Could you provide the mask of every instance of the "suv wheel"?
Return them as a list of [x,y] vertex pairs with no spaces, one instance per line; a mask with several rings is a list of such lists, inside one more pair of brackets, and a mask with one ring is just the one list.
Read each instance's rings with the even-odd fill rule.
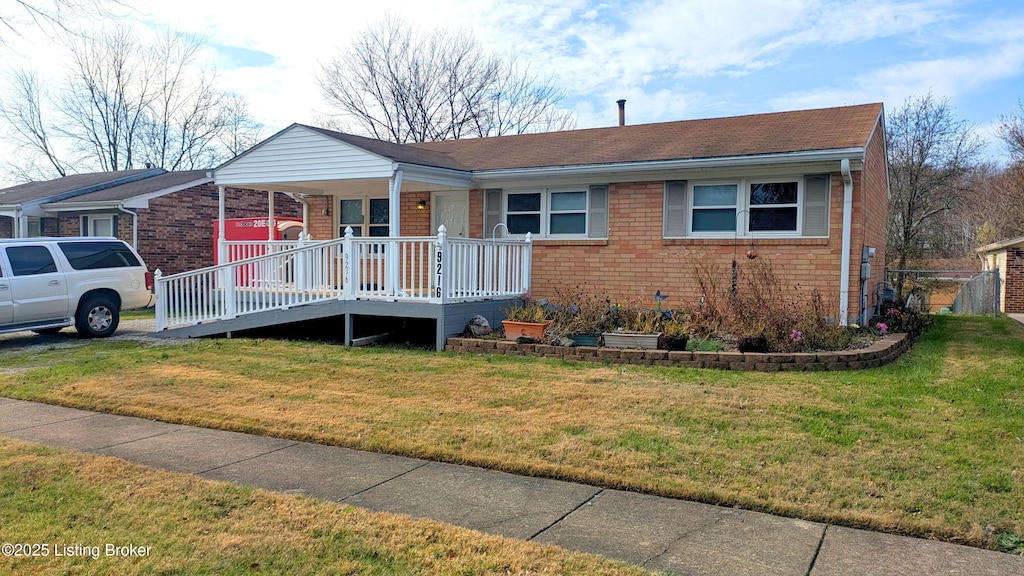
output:
[[119,308],[110,298],[102,296],[92,296],[83,301],[76,314],[75,328],[82,335],[89,338],[106,337],[113,334],[119,323]]

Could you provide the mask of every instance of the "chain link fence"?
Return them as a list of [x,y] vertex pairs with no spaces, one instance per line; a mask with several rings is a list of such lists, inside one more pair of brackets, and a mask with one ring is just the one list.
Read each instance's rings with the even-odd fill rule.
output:
[[905,297],[915,300],[919,298],[931,304],[927,309],[933,312],[950,312],[958,314],[997,316],[1000,309],[1000,279],[999,270],[984,271],[972,270],[886,270],[886,279],[894,285],[898,279],[903,278],[909,288]]

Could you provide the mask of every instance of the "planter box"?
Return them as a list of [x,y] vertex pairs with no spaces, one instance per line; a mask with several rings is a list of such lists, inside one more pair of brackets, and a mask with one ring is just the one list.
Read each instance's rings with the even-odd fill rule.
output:
[[575,334],[568,336],[578,346],[596,347],[601,334],[595,333],[591,334],[587,333],[585,334]]
[[632,333],[606,332],[602,334],[604,341],[604,346],[612,348],[627,348],[658,349],[658,339],[662,333]]
[[516,340],[521,337],[528,337],[539,341],[543,340],[546,328],[553,322],[539,323],[513,321],[509,320],[502,321],[504,327],[506,340]]

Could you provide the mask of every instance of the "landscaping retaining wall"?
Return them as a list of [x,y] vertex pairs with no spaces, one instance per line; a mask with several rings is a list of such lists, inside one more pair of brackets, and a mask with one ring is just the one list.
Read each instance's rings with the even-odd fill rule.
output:
[[444,349],[449,351],[488,354],[500,354],[557,358],[568,360],[625,364],[772,372],[783,371],[830,371],[875,368],[893,361],[909,349],[912,341],[903,333],[888,335],[869,347],[851,351],[808,353],[771,353],[703,352],[556,346],[543,344],[520,344],[514,341],[465,338],[449,338]]

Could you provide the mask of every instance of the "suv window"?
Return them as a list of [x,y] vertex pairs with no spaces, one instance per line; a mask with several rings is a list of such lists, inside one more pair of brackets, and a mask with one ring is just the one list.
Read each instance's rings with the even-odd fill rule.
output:
[[67,258],[71,266],[76,270],[141,266],[140,262],[127,246],[119,242],[109,242],[97,241],[95,242],[60,242],[58,245]]
[[11,265],[13,276],[24,276],[57,272],[56,264],[49,250],[44,246],[12,246],[6,248],[7,255]]

